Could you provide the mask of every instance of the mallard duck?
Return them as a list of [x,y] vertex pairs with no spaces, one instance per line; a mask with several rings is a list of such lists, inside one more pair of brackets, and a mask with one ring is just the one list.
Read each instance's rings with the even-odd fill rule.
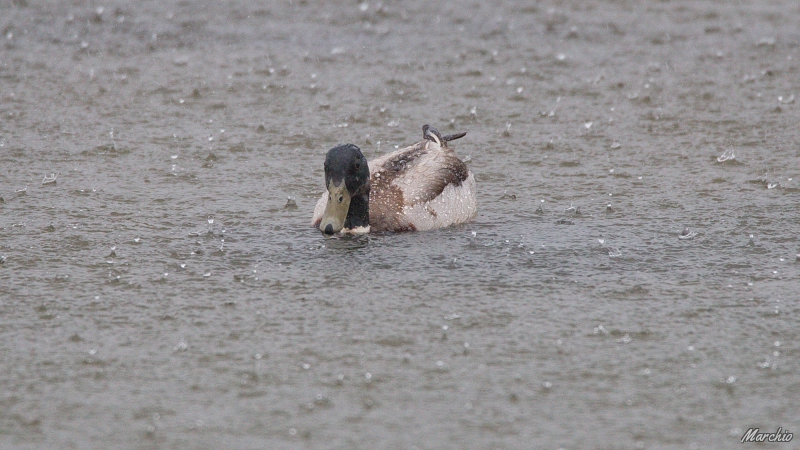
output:
[[328,151],[324,165],[327,190],[316,204],[311,224],[327,235],[338,233],[363,233],[381,231],[423,231],[468,222],[477,215],[475,179],[465,163],[458,158],[447,142],[464,137],[466,133],[443,136],[434,128],[424,124],[422,141],[378,158],[368,163],[359,148],[352,144],[339,145]]

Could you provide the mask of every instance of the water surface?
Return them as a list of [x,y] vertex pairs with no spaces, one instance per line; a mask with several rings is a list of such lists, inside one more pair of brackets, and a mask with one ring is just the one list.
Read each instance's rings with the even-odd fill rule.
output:
[[[6,448],[734,448],[749,427],[800,432],[798,344],[800,149],[799,124],[800,8],[793,2],[618,1],[456,2],[293,2],[104,2],[7,2],[0,4],[0,333],[0,443]],[[454,146],[477,176],[480,215],[468,225],[431,232],[328,239],[309,227],[311,211],[323,188],[322,162],[327,149],[343,141],[356,144],[371,158],[420,140],[423,122],[449,133],[468,131]]]

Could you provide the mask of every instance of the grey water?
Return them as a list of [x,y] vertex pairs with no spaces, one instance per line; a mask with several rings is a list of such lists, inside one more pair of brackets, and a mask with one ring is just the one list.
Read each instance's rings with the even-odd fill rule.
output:
[[[152,448],[633,449],[792,448],[792,444],[740,444],[746,430],[800,432],[800,281],[800,113],[800,5],[791,1],[401,1],[160,2],[13,0],[0,5],[0,448]],[[479,216],[467,225],[435,231],[327,239],[310,227],[311,212],[324,187],[322,164],[326,150],[345,141],[359,145],[369,159],[419,141],[424,122],[448,133],[469,132],[453,145],[478,179]]]

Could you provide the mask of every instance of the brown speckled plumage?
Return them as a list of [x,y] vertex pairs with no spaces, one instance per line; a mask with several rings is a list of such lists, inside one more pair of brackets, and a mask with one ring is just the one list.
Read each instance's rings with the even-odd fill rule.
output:
[[[433,229],[466,222],[475,217],[477,210],[475,195],[475,180],[465,163],[458,158],[453,149],[436,141],[424,140],[416,144],[380,157],[368,163],[370,172],[369,223],[371,231],[401,231]],[[318,203],[312,222],[317,227],[327,198],[325,193]]]

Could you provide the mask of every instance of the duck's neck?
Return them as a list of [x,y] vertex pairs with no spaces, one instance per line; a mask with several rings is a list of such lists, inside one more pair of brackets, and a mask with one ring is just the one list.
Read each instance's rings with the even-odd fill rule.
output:
[[369,227],[369,192],[353,196],[350,201],[349,210],[344,224],[344,228],[349,229],[364,228]]

